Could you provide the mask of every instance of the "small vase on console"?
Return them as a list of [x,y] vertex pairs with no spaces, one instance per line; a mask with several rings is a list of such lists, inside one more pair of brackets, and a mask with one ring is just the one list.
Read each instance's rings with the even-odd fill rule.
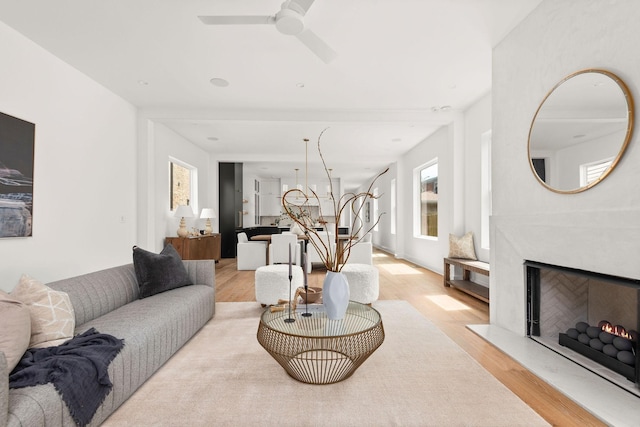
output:
[[343,319],[349,302],[350,293],[347,279],[345,275],[340,272],[327,271],[327,273],[323,283],[323,303],[327,316],[331,320],[336,320]]

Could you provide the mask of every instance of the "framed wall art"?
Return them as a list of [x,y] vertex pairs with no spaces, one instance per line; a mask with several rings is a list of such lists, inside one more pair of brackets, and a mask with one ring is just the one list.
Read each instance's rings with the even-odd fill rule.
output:
[[0,112],[0,238],[13,237],[27,237],[32,236],[34,152],[35,124],[26,121]]

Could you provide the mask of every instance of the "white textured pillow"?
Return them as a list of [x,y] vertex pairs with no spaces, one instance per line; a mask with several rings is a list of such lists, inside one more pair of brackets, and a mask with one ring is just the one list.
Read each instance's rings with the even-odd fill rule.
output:
[[0,291],[0,323],[1,327],[0,340],[0,351],[4,353],[8,366],[8,370],[10,373],[18,363],[29,346],[31,328],[30,311],[26,305],[2,291]]
[[31,336],[29,348],[40,348],[60,345],[74,336],[75,324],[75,314],[69,298],[66,293],[54,290],[27,275],[23,275],[11,295],[24,303],[29,307],[31,318]]
[[459,258],[464,259],[477,260],[474,247],[473,235],[471,231],[462,236],[463,237],[458,237],[452,234],[449,235],[449,247],[450,245],[449,254],[449,258]]

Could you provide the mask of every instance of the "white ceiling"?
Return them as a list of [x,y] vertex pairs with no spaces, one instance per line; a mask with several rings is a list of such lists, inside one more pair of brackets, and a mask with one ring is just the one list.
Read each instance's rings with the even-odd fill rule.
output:
[[[0,20],[203,148],[213,153],[216,160],[245,162],[245,170],[254,170],[265,176],[293,176],[295,167],[304,168],[304,138],[309,138],[309,165],[315,171],[318,157],[315,148],[320,130],[329,127],[321,144],[328,163],[348,188],[362,183],[491,90],[491,49],[542,0],[316,0],[305,17],[305,25],[337,52],[337,58],[326,65],[293,36],[282,35],[272,25],[204,26],[198,15],[274,15],[280,8],[282,0],[55,0],[0,0]],[[208,82],[213,78],[227,79],[229,87],[217,87]]]

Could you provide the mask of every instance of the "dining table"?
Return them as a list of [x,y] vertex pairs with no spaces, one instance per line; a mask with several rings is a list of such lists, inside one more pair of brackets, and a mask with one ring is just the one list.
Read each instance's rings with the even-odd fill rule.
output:
[[[336,256],[340,264],[342,259],[344,248],[344,244],[353,237],[349,234],[338,234],[336,240],[337,246],[337,251]],[[272,234],[259,234],[251,237],[250,236],[250,240],[255,241],[262,241],[271,242],[271,238]],[[302,250],[306,253],[307,249],[307,245],[306,243],[309,239],[308,235],[305,234],[297,235],[297,237],[301,244]],[[268,247],[267,250],[267,264],[269,263],[268,254]]]

